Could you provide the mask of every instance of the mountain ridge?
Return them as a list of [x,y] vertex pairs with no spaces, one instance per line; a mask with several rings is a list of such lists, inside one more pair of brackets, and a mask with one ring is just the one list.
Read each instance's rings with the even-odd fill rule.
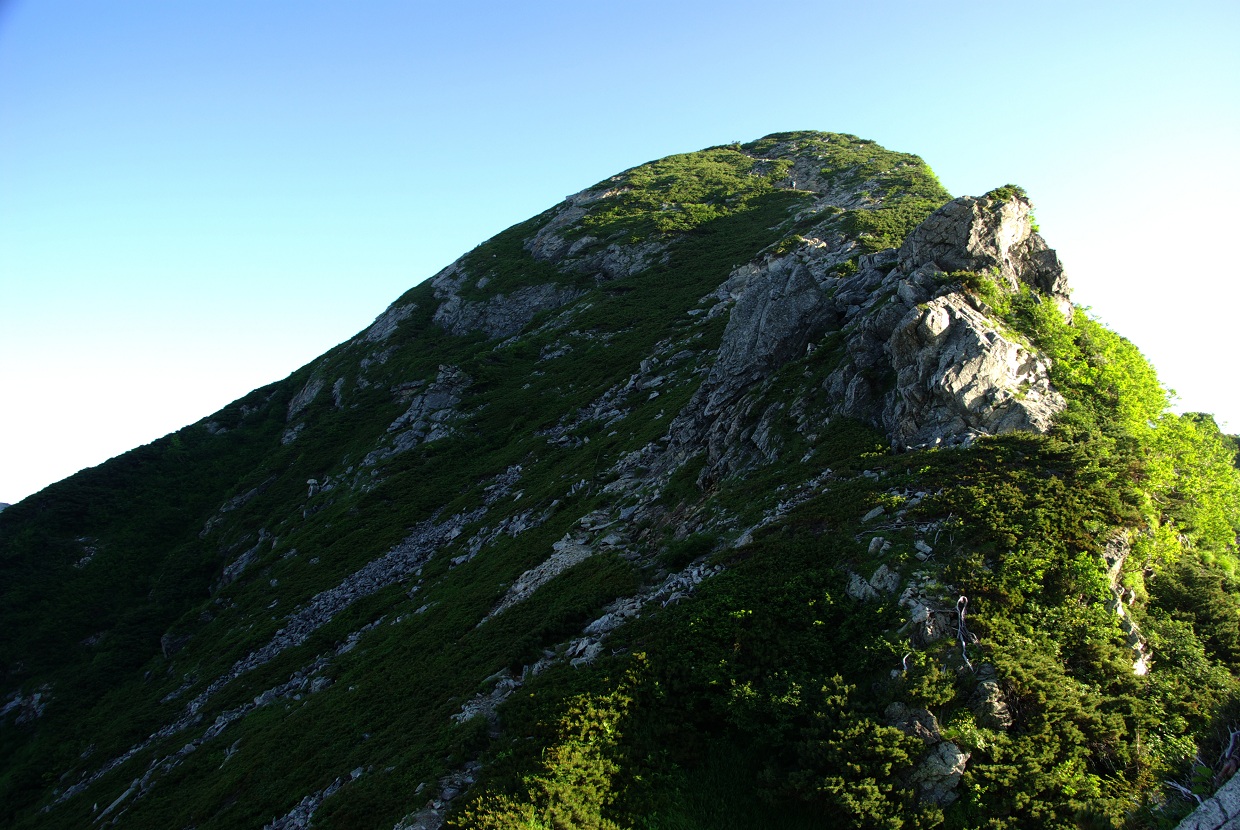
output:
[[1133,346],[1072,308],[1063,266],[1036,230],[1028,197],[1016,186],[952,200],[920,159],[842,134],[800,132],[666,158],[616,175],[484,243],[397,300],[367,329],[296,372],[193,425],[4,510],[0,533],[6,576],[3,624],[24,635],[5,645],[5,799],[13,826],[389,826],[732,826],[699,797],[705,792],[741,815],[774,812],[787,827],[844,814],[850,826],[1050,826],[1081,821],[1151,827],[1176,812],[1157,775],[1179,776],[1234,705],[1238,631],[1233,573],[1240,505],[1234,448],[1208,418],[1171,416],[1158,378]]

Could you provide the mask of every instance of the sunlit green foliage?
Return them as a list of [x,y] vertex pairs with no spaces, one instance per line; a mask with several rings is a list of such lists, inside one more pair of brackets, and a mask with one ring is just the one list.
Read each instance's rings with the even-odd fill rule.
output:
[[823,167],[819,174],[829,188],[847,188],[868,193],[874,204],[840,214],[841,230],[857,237],[863,250],[869,251],[899,244],[910,229],[950,198],[928,166],[917,156],[889,151],[872,142],[846,134],[795,132],[779,133],[745,145],[732,145],[668,157],[633,169],[595,187],[608,195],[590,207],[573,233],[610,239],[622,235],[625,241],[634,241],[653,233],[688,232],[714,219],[745,209],[754,199],[779,187],[806,185],[789,181],[792,154],[819,153]]
[[639,237],[654,231],[665,233],[689,231],[705,223],[745,208],[751,200],[773,190],[775,182],[786,174],[789,162],[757,160],[729,147],[671,156],[630,170],[611,184],[615,194],[604,201],[601,208],[589,213],[582,222],[583,230],[593,235],[608,237],[620,231]]
[[1008,321],[1025,333],[1052,359],[1052,381],[1068,397],[1069,407],[1061,421],[1065,434],[1094,438],[1096,448],[1114,456],[1115,465],[1128,465],[1120,483],[1136,496],[1145,524],[1139,545],[1152,558],[1163,561],[1175,558],[1184,547],[1233,571],[1235,567],[1236,534],[1240,527],[1240,475],[1234,467],[1234,448],[1209,416],[1177,415],[1168,411],[1169,395],[1148,362],[1134,345],[1078,310],[1070,325],[1054,305],[1026,289],[1013,299]]
[[617,687],[604,694],[580,694],[567,701],[562,713],[550,729],[541,753],[538,768],[523,779],[524,792],[514,795],[500,793],[482,796],[458,812],[449,827],[473,830],[618,830],[619,825],[604,815],[616,797],[615,779],[620,769],[617,748],[644,661],[644,655],[638,654]]

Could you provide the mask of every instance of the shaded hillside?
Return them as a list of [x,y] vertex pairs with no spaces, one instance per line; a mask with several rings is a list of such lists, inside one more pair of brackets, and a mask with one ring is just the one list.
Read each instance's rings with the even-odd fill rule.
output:
[[584,828],[1168,826],[1225,777],[1240,666],[1240,606],[1234,577],[1240,496],[1235,444],[1206,416],[1169,414],[1166,394],[1137,348],[1073,308],[1062,264],[1036,231],[1029,198],[1014,185],[953,201],[921,160],[850,136],[807,131],[670,157],[618,174],[486,242],[396,301],[369,328],[299,371],[174,434],[58,484],[0,513],[2,699],[0,821],[11,827],[531,827]]

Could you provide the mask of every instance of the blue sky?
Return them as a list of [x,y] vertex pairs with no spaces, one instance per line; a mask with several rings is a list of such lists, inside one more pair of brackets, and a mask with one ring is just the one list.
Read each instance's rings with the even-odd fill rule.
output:
[[1240,281],[1233,256],[1240,159],[1240,3],[1022,3],[803,2],[776,7],[736,2],[381,2],[0,0],[0,501],[14,502],[47,484],[199,419],[255,387],[279,379],[364,327],[397,296],[491,235],[622,169],[668,154],[797,128],[850,132],[925,158],[954,195],[977,194],[1011,181],[1031,192],[1045,237],[1061,252],[1081,303],[1142,348],[1187,409],[1207,410],[1240,431],[1240,395],[1232,366]]

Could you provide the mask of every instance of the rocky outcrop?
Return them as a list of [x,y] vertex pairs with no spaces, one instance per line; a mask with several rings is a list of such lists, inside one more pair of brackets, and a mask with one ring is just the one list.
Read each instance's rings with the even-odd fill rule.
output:
[[810,344],[830,330],[838,328],[842,321],[827,289],[833,270],[853,253],[853,242],[837,235],[825,240],[816,237],[804,240],[802,246],[784,256],[769,255],[734,270],[726,281],[703,301],[715,301],[705,319],[730,311],[716,360],[688,406],[676,417],[670,430],[673,455],[693,455],[705,444],[711,478],[719,478],[744,465],[753,452],[774,461],[761,421],[763,414],[775,415],[759,394],[752,394],[782,366],[805,353]]
[[480,625],[497,616],[510,607],[528,598],[539,588],[560,574],[593,555],[596,551],[582,540],[574,539],[571,533],[552,545],[553,553],[541,564],[523,573],[513,584],[499,603],[479,624]]
[[15,713],[14,723],[18,725],[32,722],[42,717],[50,698],[51,687],[45,684],[29,695],[24,695],[19,691],[13,693],[0,709],[0,723],[11,714]]
[[1045,432],[1066,403],[1050,383],[1050,361],[990,316],[992,310],[961,287],[952,271],[977,270],[1011,293],[1026,284],[1047,302],[1070,307],[1066,279],[1056,256],[1032,230],[1029,202],[1016,191],[1006,198],[957,199],[934,213],[912,232],[902,247],[859,257],[854,271],[855,241],[831,232],[829,221],[785,255],[771,254],[735,270],[712,296],[711,316],[730,305],[730,313],[715,363],[690,404],[673,423],[671,448],[687,456],[704,443],[708,451],[708,477],[716,481],[760,456],[772,462],[776,453],[762,424],[774,414],[764,385],[782,365],[805,354],[830,331],[841,334],[843,358],[823,383],[829,413],[852,417],[884,430],[898,449],[968,444],[975,436],[1023,431]]
[[225,567],[218,583],[219,587],[227,586],[237,580],[245,569],[258,557],[263,546],[271,539],[271,535],[263,528],[259,530],[257,542],[251,547],[239,555]]
[[566,285],[550,283],[522,287],[508,294],[496,294],[485,299],[470,301],[463,298],[459,292],[469,278],[458,264],[443,271],[432,282],[439,305],[433,316],[433,322],[451,334],[461,336],[477,331],[492,339],[508,337],[520,332],[540,312],[561,307],[582,295],[585,290]]
[[1031,203],[1019,189],[1010,186],[981,198],[963,197],[952,201],[934,213],[911,233],[899,249],[899,267],[910,273],[920,266],[929,263],[946,273],[962,270],[997,274],[1010,290],[1015,292],[1024,283],[1052,299],[1066,315],[1072,310],[1067,279],[1057,255],[1033,229]]
[[[745,397],[831,330],[844,333],[846,359],[826,383],[834,411],[884,428],[897,448],[962,444],[977,435],[1046,430],[1065,402],[1049,383],[1049,362],[989,317],[989,310],[952,280],[953,272],[974,271],[998,282],[999,289],[1014,292],[1026,285],[1070,314],[1067,278],[1056,255],[1033,229],[1031,204],[1018,188],[1006,188],[985,197],[955,199],[928,217],[899,247],[860,258],[851,274],[857,241],[840,231],[835,217],[841,209],[865,209],[872,201],[863,182],[841,189],[799,154],[781,186],[808,190],[820,196],[806,215],[820,217],[790,251],[770,253],[735,270],[713,295],[717,302],[708,315],[730,308],[727,325],[711,372],[672,430],[673,446],[684,455],[706,442],[713,479],[744,466],[750,453],[774,460],[775,454],[755,422],[774,413]],[[584,266],[597,240],[573,232],[596,203],[624,193],[617,185],[582,191],[558,208],[525,245],[538,259]],[[589,261],[606,279],[626,275],[650,262],[644,255],[607,265]]]
[[160,643],[161,652],[166,659],[169,659],[179,652],[190,640],[190,636],[186,634],[176,635],[171,632],[167,632],[161,636]]
[[856,573],[850,573],[849,583],[846,589],[846,593],[855,599],[862,601],[873,601],[881,598],[883,594],[893,594],[899,590],[901,583],[901,578],[899,573],[888,568],[887,564],[882,564],[876,570],[868,581]]
[[569,270],[592,275],[598,282],[635,275],[663,258],[667,249],[667,242],[648,238],[637,242],[604,241],[578,231],[578,225],[587,214],[590,206],[615,197],[626,191],[621,187],[611,187],[622,177],[616,177],[604,186],[588,189],[569,197],[552,211],[551,217],[525,244],[525,249],[537,260],[559,264]]
[[895,445],[902,447],[933,446],[960,442],[975,434],[1003,434],[1018,431],[1045,432],[1066,401],[1049,386],[1049,361],[1009,338],[958,294],[939,297],[906,313],[885,343],[895,376],[893,394],[883,401],[882,420]]
[[889,725],[896,727],[909,736],[918,738],[928,745],[934,745],[942,740],[942,736],[940,726],[936,717],[926,709],[918,707],[910,707],[898,700],[888,705],[883,713]]
[[958,799],[956,791],[971,755],[951,741],[944,740],[938,721],[934,715],[924,708],[908,706],[897,701],[888,705],[884,713],[887,723],[908,735],[922,740],[929,748],[912,772],[910,783],[916,786],[920,799],[946,807]]
[[350,772],[347,777],[338,777],[326,787],[312,794],[306,796],[288,813],[263,826],[263,830],[306,830],[313,826],[313,817],[324,801],[334,795],[345,785],[361,777],[365,771],[363,767],[357,767]]
[[909,637],[910,643],[916,648],[921,648],[956,632],[958,628],[959,614],[950,588],[939,583],[931,573],[918,571],[909,579],[898,601],[899,606],[908,609],[909,619],[899,632]]
[[722,410],[735,399],[736,393],[765,378],[789,360],[803,355],[807,345],[842,321],[823,289],[827,270],[846,253],[819,243],[810,245],[798,255],[774,258],[747,265],[733,272],[719,293],[734,301],[715,365],[707,382],[711,394],[704,409],[708,416]]
[[472,761],[442,777],[438,780],[438,788],[425,793],[426,785],[424,781],[414,790],[414,795],[418,797],[430,796],[423,808],[415,813],[406,816],[394,826],[392,830],[438,830],[443,826],[449,807],[458,796],[472,787],[482,767],[480,763]]
[[1138,676],[1144,676],[1148,674],[1153,663],[1153,656],[1147,640],[1126,607],[1134,600],[1134,590],[1123,587],[1122,574],[1124,565],[1131,552],[1131,538],[1127,532],[1119,531],[1112,536],[1103,544],[1102,557],[1107,568],[1109,584],[1113,598],[1106,605],[1118,618],[1120,627],[1133,659],[1133,672]]
[[966,443],[975,435],[1021,431],[1044,432],[1066,402],[1050,385],[1048,360],[1005,331],[951,278],[951,271],[968,270],[1000,274],[999,289],[1013,291],[1027,283],[1050,302],[1067,303],[1067,286],[1057,259],[1030,229],[1029,203],[1016,194],[1007,201],[962,198],[943,206],[913,231],[899,251],[890,250],[860,258],[858,272],[839,281],[833,298],[844,319],[848,360],[828,378],[827,386],[841,413],[882,426],[898,449]]
[[[363,466],[372,466],[380,461],[406,451],[422,443],[434,441],[452,434],[454,424],[460,417],[457,407],[473,379],[454,366],[440,365],[436,380],[410,395],[408,409],[392,422],[381,446],[369,453],[363,460]],[[423,382],[419,381],[409,389],[419,389]]]
[[290,401],[287,408],[286,421],[291,421],[309,406],[325,386],[325,379],[314,374]]
[[970,705],[977,716],[980,724],[986,728],[1008,730],[1014,722],[1006,696],[1000,684],[994,667],[987,662],[979,667],[977,673],[978,683],[970,700]]
[[227,514],[242,507],[264,492],[276,481],[277,477],[273,475],[269,477],[257,486],[226,501],[205,524],[199,535],[200,539],[204,538],[211,532],[213,528],[226,519]]
[[473,331],[483,332],[488,338],[495,339],[511,336],[522,330],[541,311],[558,308],[579,297],[584,291],[563,285],[544,284],[521,288],[507,295],[499,294],[483,301],[465,302],[458,296],[453,296],[444,301],[434,315],[435,322],[453,335],[464,335]]
[[387,339],[395,332],[399,323],[409,317],[417,308],[416,304],[396,302],[392,304],[387,310],[376,318],[374,322],[358,336],[360,340],[371,343],[377,343]]
[[944,806],[954,803],[958,797],[956,791],[971,755],[951,741],[943,741],[936,744],[913,772],[912,781],[918,788],[921,799]]

